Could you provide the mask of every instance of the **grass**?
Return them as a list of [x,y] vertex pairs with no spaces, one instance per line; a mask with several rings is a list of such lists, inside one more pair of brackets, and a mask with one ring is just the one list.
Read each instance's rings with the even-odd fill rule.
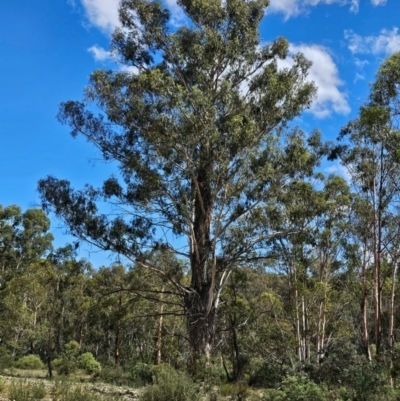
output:
[[48,371],[46,369],[36,370],[32,370],[26,369],[28,370],[22,369],[12,368],[10,369],[3,369],[3,374],[7,376],[11,376],[25,378],[34,378],[43,379],[47,377],[47,375]]
[[53,381],[34,378],[29,379],[13,377],[5,380],[0,375],[0,398],[3,397],[13,401],[39,401],[45,399],[50,399],[53,401],[121,401],[123,398],[115,394],[114,390],[108,387],[104,393],[97,393],[89,385],[81,384],[75,381],[61,379],[57,379]]

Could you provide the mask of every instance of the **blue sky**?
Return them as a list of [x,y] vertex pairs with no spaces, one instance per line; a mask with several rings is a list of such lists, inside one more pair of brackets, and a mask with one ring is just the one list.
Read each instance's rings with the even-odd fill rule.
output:
[[[87,183],[98,184],[114,170],[115,166],[104,164],[95,149],[81,138],[73,139],[69,134],[68,127],[63,126],[55,119],[60,102],[68,100],[80,100],[91,72],[98,68],[123,68],[112,61],[108,51],[110,34],[118,24],[118,0],[14,0],[0,2],[0,140],[0,205],[18,204],[24,209],[38,205],[37,181],[49,174],[70,180],[77,189]],[[261,39],[267,43],[282,34],[291,42],[291,54],[301,51],[314,63],[309,76],[319,87],[318,96],[311,109],[297,121],[307,132],[319,127],[326,139],[334,139],[343,125],[356,116],[360,105],[367,99],[369,88],[379,65],[385,57],[400,49],[400,1],[396,0],[271,0],[261,27]],[[80,253],[96,265],[110,262],[104,255],[84,244]],[[165,0],[166,6],[170,8],[175,26],[185,23],[184,16],[174,0]],[[65,229],[59,228],[60,222],[54,220],[52,227],[58,247],[72,239],[64,235]],[[327,171],[345,174],[340,165],[323,166]],[[291,64],[289,58],[282,66]]]

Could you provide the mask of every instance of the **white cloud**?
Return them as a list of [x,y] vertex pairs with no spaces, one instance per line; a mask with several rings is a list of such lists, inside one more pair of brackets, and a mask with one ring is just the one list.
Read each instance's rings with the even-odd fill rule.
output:
[[[104,32],[108,34],[112,33],[116,27],[120,26],[118,11],[120,0],[80,0],[85,10],[87,17],[91,24],[102,30]],[[171,11],[171,21],[175,26],[181,25],[185,18],[185,15],[181,7],[177,4],[177,0],[164,0],[165,6]],[[74,5],[76,0],[67,0]]]
[[100,46],[94,45],[88,49],[88,53],[89,51],[93,56],[96,61],[109,61],[113,62],[118,66],[119,70],[130,74],[135,75],[138,73],[138,69],[135,67],[122,64],[117,61],[111,52],[106,50]]
[[116,27],[120,25],[119,20],[118,9],[120,0],[81,0],[82,4],[85,9],[88,20],[89,19],[90,23],[103,31],[107,33],[111,33]]
[[[317,118],[324,118],[330,116],[333,112],[339,114],[347,114],[351,111],[348,103],[346,94],[338,88],[344,84],[339,77],[338,69],[331,56],[328,49],[319,45],[302,45],[290,45],[290,54],[292,55],[299,52],[303,53],[308,60],[312,61],[312,66],[309,72],[309,80],[314,82],[317,87],[317,97],[311,107],[310,112],[314,114]],[[289,67],[293,65],[293,61],[290,57],[279,64],[283,67]]]
[[391,54],[395,52],[400,50],[400,36],[398,33],[398,28],[394,27],[391,31],[384,28],[377,37],[372,35],[364,37],[355,33],[351,30],[346,30],[344,33],[345,38],[348,42],[348,47],[353,54],[359,53],[366,54]]
[[336,3],[340,5],[350,4],[350,11],[354,12],[358,12],[359,6],[359,0],[270,0],[270,4],[268,8],[267,7],[267,12],[276,13],[282,13],[285,15],[285,19],[304,13],[307,13],[311,6],[316,6],[319,4],[332,4]]
[[164,0],[167,7],[171,13],[171,21],[173,25],[178,26],[182,25],[185,19],[185,15],[182,8],[177,4],[177,0]]
[[124,65],[121,64],[119,67],[120,67],[120,71],[122,71],[129,74],[133,75],[137,75],[138,74],[138,70],[137,67]]
[[365,76],[361,75],[363,74],[356,73],[354,80],[354,84],[355,83],[360,80],[365,80]]
[[340,163],[337,163],[333,165],[324,170],[331,174],[335,174],[340,176],[343,178],[349,183],[351,182],[351,176],[347,167]]
[[371,0],[371,2],[374,6],[385,5],[387,1],[388,0]]
[[96,61],[104,61],[110,59],[111,59],[111,53],[100,46],[95,45],[91,47],[88,50],[93,56]]
[[366,65],[369,64],[369,61],[365,60],[361,60],[357,58],[354,58],[354,62],[356,66],[358,69],[363,70]]
[[351,2],[350,11],[354,13],[358,13],[359,9],[359,0],[351,0]]

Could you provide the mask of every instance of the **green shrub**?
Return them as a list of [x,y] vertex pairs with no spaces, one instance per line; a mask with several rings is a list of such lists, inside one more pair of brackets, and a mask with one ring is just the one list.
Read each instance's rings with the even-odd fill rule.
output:
[[224,384],[219,387],[218,391],[220,395],[224,397],[228,397],[229,396],[231,400],[238,400],[238,401],[247,399],[249,395],[249,388],[247,384],[248,383],[231,383],[227,384]]
[[16,367],[20,369],[28,369],[32,370],[39,369],[44,369],[44,364],[38,355],[28,355],[19,359],[15,364]]
[[287,401],[284,394],[280,391],[276,389],[269,389],[265,390],[262,400],[265,401]]
[[210,386],[214,385],[218,385],[227,381],[226,373],[224,369],[220,367],[220,364],[211,362],[205,358],[200,358],[197,362],[195,366],[194,380],[197,382],[203,382]]
[[104,382],[109,383],[116,385],[125,385],[132,386],[134,383],[131,372],[124,371],[121,367],[117,367],[105,366],[101,371],[100,380]]
[[75,341],[71,341],[65,344],[64,351],[61,358],[58,358],[53,361],[53,365],[55,369],[59,375],[69,375],[75,372],[77,368],[77,362],[79,351],[79,344]]
[[290,376],[285,378],[282,384],[282,388],[287,400],[294,401],[307,401],[311,400],[316,401],[326,401],[325,390],[319,386],[315,383],[309,380],[303,376]]
[[313,381],[324,384],[330,388],[336,388],[338,385],[347,389],[350,399],[372,401],[376,396],[379,399],[390,399],[385,387],[389,379],[389,368],[384,360],[378,362],[374,358],[371,362],[363,355],[359,353],[357,349],[354,345],[346,343],[342,344],[338,343],[335,348],[331,350],[330,355],[318,366],[310,367],[309,376]]
[[177,371],[170,367],[167,368],[165,365],[161,365],[156,368],[154,378],[154,384],[146,388],[140,397],[140,401],[194,401],[199,399],[198,389],[192,380],[183,372]]
[[57,362],[57,366],[55,366],[56,371],[59,375],[63,375],[67,376],[73,373],[77,370],[77,366],[76,362],[65,359],[61,359],[61,360]]
[[257,361],[252,363],[250,367],[251,370],[249,380],[249,384],[252,386],[264,388],[273,388],[278,386],[284,373],[281,371],[281,367],[275,364],[262,361]]
[[99,375],[101,372],[101,366],[100,364],[89,351],[86,353],[82,354],[78,359],[77,363],[79,368],[85,370],[88,374]]
[[138,386],[144,386],[148,384],[151,384],[153,380],[153,371],[157,371],[157,368],[144,363],[138,363],[133,367],[132,372],[132,379],[134,383]]
[[80,349],[79,343],[75,341],[71,341],[66,344],[65,343],[64,352],[64,358],[67,359],[71,360],[76,359],[79,353]]
[[62,364],[63,360],[62,358],[56,358],[51,361],[52,367],[56,369]]

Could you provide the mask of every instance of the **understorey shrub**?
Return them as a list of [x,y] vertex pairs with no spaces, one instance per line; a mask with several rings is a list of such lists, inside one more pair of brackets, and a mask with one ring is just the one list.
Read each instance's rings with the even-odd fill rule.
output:
[[44,369],[45,366],[39,356],[35,355],[26,355],[16,361],[15,366],[16,367],[20,369],[33,370],[40,369]]
[[199,389],[190,377],[184,372],[176,370],[166,365],[159,365],[153,370],[154,374],[153,378],[154,384],[145,388],[141,396],[139,401],[194,401],[199,400]]
[[94,357],[91,352],[89,352],[82,354],[78,359],[77,364],[78,368],[85,370],[86,373],[93,375],[99,375],[101,372],[101,365]]

